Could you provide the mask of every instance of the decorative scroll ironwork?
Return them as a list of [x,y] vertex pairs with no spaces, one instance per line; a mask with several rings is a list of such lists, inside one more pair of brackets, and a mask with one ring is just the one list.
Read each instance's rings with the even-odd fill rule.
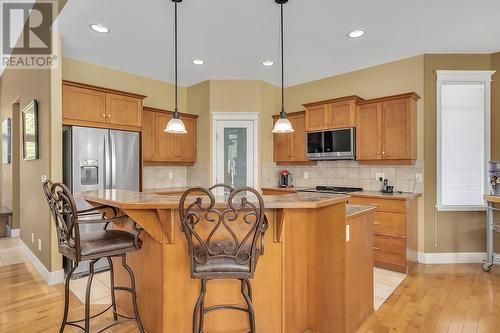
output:
[[[194,187],[185,192],[181,198],[179,205],[179,209],[182,226],[187,239],[193,272],[196,264],[206,264],[208,260],[222,258],[231,259],[240,265],[248,265],[249,271],[253,274],[257,257],[263,250],[263,237],[267,227],[267,221],[265,217],[265,209],[263,199],[257,191],[249,187],[244,187],[233,189],[226,185],[219,184],[210,188],[200,187]],[[216,205],[216,198],[212,191],[224,186],[230,190],[227,199],[227,204],[225,208],[219,209]],[[248,231],[238,234],[236,223],[244,223]],[[187,197],[198,195],[192,203],[186,204]],[[246,193],[252,194],[256,198],[255,202],[248,200]],[[257,241],[260,235],[261,241],[257,250]],[[205,235],[199,230],[205,230]]]

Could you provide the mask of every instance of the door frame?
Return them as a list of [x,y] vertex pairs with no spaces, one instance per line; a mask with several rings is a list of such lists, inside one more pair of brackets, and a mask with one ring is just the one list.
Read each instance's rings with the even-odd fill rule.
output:
[[217,178],[216,147],[217,143],[216,136],[217,123],[221,121],[249,121],[253,122],[253,143],[254,147],[253,166],[254,188],[258,190],[259,188],[259,130],[258,126],[259,122],[259,112],[211,112],[211,150],[212,182],[214,182]]

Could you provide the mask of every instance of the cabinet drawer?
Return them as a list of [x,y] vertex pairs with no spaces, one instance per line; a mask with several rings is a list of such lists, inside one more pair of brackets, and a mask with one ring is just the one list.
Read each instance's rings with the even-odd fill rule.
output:
[[373,220],[373,229],[375,234],[381,234],[389,236],[400,237],[405,237],[405,215],[397,213],[375,212]]
[[379,235],[374,235],[374,258],[375,262],[379,262],[391,264],[393,265],[404,266],[406,265],[406,256],[405,239],[387,236]]
[[370,205],[377,206],[377,211],[389,212],[398,213],[406,213],[406,204],[405,200],[384,199],[374,198],[360,197],[352,196],[349,202],[353,204]]

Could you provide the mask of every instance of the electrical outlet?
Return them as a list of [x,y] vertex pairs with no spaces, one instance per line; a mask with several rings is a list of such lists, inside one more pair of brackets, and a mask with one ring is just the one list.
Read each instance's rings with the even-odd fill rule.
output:
[[48,176],[44,175],[41,176],[41,181],[42,183],[48,180]]
[[422,183],[423,181],[423,174],[416,174],[415,178],[417,183]]
[[42,251],[42,240],[40,239],[38,239],[38,250],[41,251]]
[[31,240],[33,244],[35,241],[35,236],[33,232],[31,235]]
[[174,178],[174,172],[170,171],[168,174],[168,176],[169,180],[173,180]]
[[385,180],[385,174],[383,173],[376,173],[376,177],[375,179],[376,181],[380,181],[381,177],[383,181],[384,178]]
[[303,176],[304,180],[308,180],[309,179],[309,175],[307,171],[303,173]]

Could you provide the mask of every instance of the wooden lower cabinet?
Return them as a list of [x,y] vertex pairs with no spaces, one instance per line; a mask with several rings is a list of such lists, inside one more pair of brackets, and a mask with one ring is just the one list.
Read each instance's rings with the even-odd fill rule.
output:
[[182,114],[180,117],[186,126],[187,134],[173,134],[164,132],[165,127],[172,117],[172,112],[146,107],[145,106],[143,114],[142,141],[143,145],[143,162],[182,164],[194,164],[197,159],[197,116]]
[[374,265],[378,267],[401,272],[407,274],[413,269],[417,262],[418,242],[418,199],[395,199],[371,198],[362,196],[356,197],[354,193],[348,202],[352,204],[372,205],[377,207],[373,220],[373,228],[374,234],[373,243]]

